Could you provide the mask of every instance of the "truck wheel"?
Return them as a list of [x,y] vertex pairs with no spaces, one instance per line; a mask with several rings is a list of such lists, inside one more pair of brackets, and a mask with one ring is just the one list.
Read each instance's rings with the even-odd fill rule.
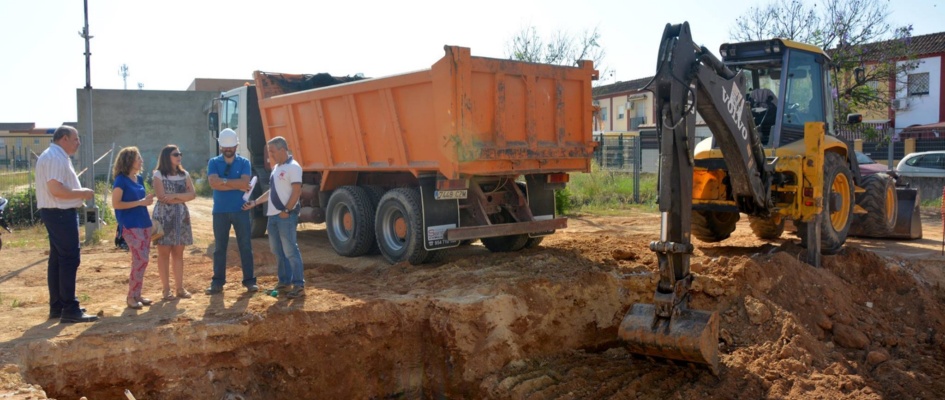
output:
[[545,237],[543,236],[539,237],[530,237],[523,248],[528,249],[538,247]]
[[495,253],[498,252],[511,252],[518,251],[524,248],[529,240],[528,234],[519,234],[517,235],[512,235],[487,238],[481,238],[480,240],[486,248]]
[[413,265],[422,264],[428,258],[428,252],[424,247],[423,239],[421,201],[419,191],[414,188],[398,188],[388,191],[381,199],[377,211],[374,228],[378,246],[385,259],[392,264],[405,261]]
[[[251,225],[251,238],[260,238],[265,236],[267,228],[268,222],[268,217],[261,213],[257,215],[254,210],[250,211]],[[266,207],[261,207],[264,209]]]
[[375,217],[375,209],[372,205],[368,193],[362,188],[355,186],[344,186],[335,190],[330,197],[327,207],[326,225],[328,236],[332,246],[339,255],[351,257],[365,255],[375,242],[374,233],[372,227]]
[[[849,168],[840,155],[835,153],[826,153],[824,164],[824,202],[823,215],[821,219],[821,253],[827,255],[834,254],[840,251],[848,235],[852,219],[854,188],[852,176]],[[806,244],[807,223],[803,222],[797,222],[797,234]],[[834,205],[831,199],[835,196],[839,196],[839,203],[837,209],[833,209]]]
[[718,242],[727,239],[736,228],[736,224],[740,217],[739,213],[735,212],[705,211],[693,211],[691,227],[693,236],[704,242]]
[[[545,237],[542,236],[540,237],[529,237],[526,243],[523,248],[528,249],[538,247]],[[523,182],[516,182],[519,188],[522,192],[527,200],[528,196],[527,195],[527,185]]]
[[774,240],[779,238],[784,231],[785,228],[784,219],[778,216],[766,218],[753,216],[749,216],[750,227],[757,238],[765,240]]
[[[366,185],[362,186],[366,191],[369,196],[371,204],[372,209],[376,211],[380,202],[380,200],[385,193],[385,189],[379,186],[373,185]],[[367,252],[366,254],[372,255],[381,254],[376,240],[373,240],[372,246]]]
[[849,233],[850,235],[857,236],[886,237],[893,232],[897,219],[897,196],[894,179],[884,172],[865,177],[863,184],[866,192],[856,198],[856,204],[867,210],[867,214],[855,215]]

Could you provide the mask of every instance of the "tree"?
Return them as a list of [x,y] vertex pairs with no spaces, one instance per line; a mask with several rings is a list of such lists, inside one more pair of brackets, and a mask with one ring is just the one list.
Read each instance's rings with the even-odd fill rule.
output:
[[[837,118],[841,118],[852,110],[863,110],[888,111],[894,94],[885,88],[887,83],[895,81],[898,88],[905,86],[907,73],[918,66],[914,52],[910,48],[912,26],[893,27],[886,21],[889,15],[888,2],[883,0],[822,0],[819,8],[817,4],[810,5],[800,0],[774,0],[767,5],[751,8],[737,19],[729,35],[736,41],[753,41],[778,37],[811,44],[821,47],[831,56],[835,68],[834,75],[836,91],[834,98]],[[865,72],[865,80],[859,81],[853,78],[855,70],[860,68]]]
[[600,35],[597,26],[592,30],[585,30],[579,37],[560,30],[555,32],[546,40],[539,36],[534,26],[526,26],[512,37],[511,41],[508,45],[507,56],[511,59],[521,61],[561,65],[575,66],[579,60],[592,60],[596,68],[604,75],[601,66],[606,53],[599,43]]

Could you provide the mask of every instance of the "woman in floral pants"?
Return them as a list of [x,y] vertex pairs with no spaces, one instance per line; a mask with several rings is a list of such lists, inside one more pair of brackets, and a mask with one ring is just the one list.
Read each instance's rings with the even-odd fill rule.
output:
[[129,281],[129,289],[127,297],[128,308],[139,309],[143,306],[153,304],[150,299],[142,297],[143,277],[149,261],[150,232],[152,224],[147,207],[153,203],[153,194],[146,194],[143,179],[139,174],[142,168],[143,160],[137,147],[125,147],[119,152],[113,169],[115,178],[112,193],[112,206],[119,224],[123,229],[122,234],[129,247],[132,257],[132,263]]

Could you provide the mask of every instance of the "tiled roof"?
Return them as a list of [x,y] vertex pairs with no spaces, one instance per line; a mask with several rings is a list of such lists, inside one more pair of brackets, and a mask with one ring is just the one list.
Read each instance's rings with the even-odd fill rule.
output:
[[931,34],[916,36],[912,37],[910,41],[916,54],[920,56],[924,55],[940,53],[945,53],[945,32],[940,32]]
[[[917,57],[921,58],[928,55],[945,53],[945,32],[939,32],[930,34],[914,36],[908,39],[906,43],[910,46]],[[863,53],[868,60],[870,56],[899,39],[890,40],[866,44],[862,46]],[[828,54],[834,53],[835,49],[829,49]]]
[[592,90],[592,97],[599,97],[617,93],[636,91],[642,90],[643,88],[653,77],[649,77],[631,80],[631,81],[619,82],[612,84],[597,87]]

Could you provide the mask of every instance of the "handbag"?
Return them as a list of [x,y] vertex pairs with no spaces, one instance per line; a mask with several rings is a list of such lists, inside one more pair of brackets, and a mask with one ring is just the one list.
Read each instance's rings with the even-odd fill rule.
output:
[[164,231],[162,222],[157,218],[156,213],[153,213],[151,220],[152,224],[151,231],[151,242],[156,241],[164,236]]

